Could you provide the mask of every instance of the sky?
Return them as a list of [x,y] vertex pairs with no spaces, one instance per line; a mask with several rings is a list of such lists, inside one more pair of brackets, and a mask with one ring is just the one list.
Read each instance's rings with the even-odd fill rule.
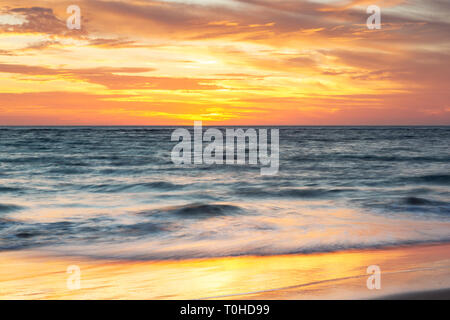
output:
[[[14,0],[0,1],[0,125],[191,125],[197,120],[206,125],[450,125],[450,0],[167,0],[163,1],[143,0]],[[381,8],[381,29],[369,29],[366,24],[370,4]],[[69,29],[65,21],[72,15],[66,11],[71,4],[81,8],[81,29]]]

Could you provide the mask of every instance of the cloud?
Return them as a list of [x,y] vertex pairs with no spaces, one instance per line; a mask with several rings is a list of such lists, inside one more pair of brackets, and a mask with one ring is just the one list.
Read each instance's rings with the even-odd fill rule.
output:
[[65,20],[58,18],[54,13],[53,9],[41,7],[19,7],[6,10],[6,14],[22,17],[22,23],[19,23],[11,25],[0,25],[1,32],[10,33],[39,33],[53,35],[79,37],[85,33],[84,31],[76,30],[71,30],[67,28]]
[[109,89],[116,90],[134,89],[137,90],[143,89],[150,90],[212,90],[220,88],[213,84],[214,79],[206,79],[162,77],[156,77],[133,75],[123,75],[123,73],[141,73],[155,71],[151,68],[132,68],[128,67],[118,68],[112,68],[70,69],[54,69],[45,67],[10,64],[0,64],[0,72],[20,74],[31,76],[57,76],[67,78],[79,79],[87,82],[104,86]]
[[[17,120],[20,115],[31,120],[27,112],[39,117],[37,110],[42,110],[51,121],[67,122],[69,116],[82,120],[74,111],[82,109],[87,119],[103,116],[115,123],[127,120],[131,123],[143,123],[145,119],[181,122],[183,117],[190,120],[196,117],[227,123],[304,123],[316,124],[349,123],[387,123],[396,121],[408,123],[450,123],[448,108],[449,59],[450,5],[447,0],[386,0],[382,1],[354,0],[331,1],[267,0],[200,1],[88,0],[77,1],[82,13],[82,30],[68,30],[65,23],[69,1],[42,0],[37,8],[32,0],[0,0],[0,40],[2,44],[0,70],[0,92],[22,92],[24,95],[0,96],[1,112]],[[368,4],[378,4],[382,10],[382,30],[368,30],[366,26]],[[57,100],[64,96],[57,90],[83,93],[76,103],[99,107],[95,111],[72,103],[65,109]],[[13,99],[20,101],[22,109],[14,109]],[[42,92],[29,94],[25,92],[37,90]]]

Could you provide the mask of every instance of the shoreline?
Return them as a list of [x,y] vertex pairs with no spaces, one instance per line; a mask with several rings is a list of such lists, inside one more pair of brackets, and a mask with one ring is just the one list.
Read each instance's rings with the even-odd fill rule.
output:
[[[450,244],[427,244],[375,249],[351,250],[328,253],[317,253],[271,256],[246,256],[202,259],[150,261],[91,260],[86,258],[49,256],[35,250],[2,252],[2,258],[0,262],[0,299],[200,299],[384,299],[419,299],[425,297],[449,298],[450,278]],[[381,290],[368,290],[366,283],[369,276],[366,271],[369,265],[378,265],[381,270]],[[67,268],[74,265],[79,267],[81,272],[81,290],[68,290],[67,282],[71,274],[67,273]]]
[[439,289],[427,291],[420,291],[397,294],[386,296],[380,298],[377,300],[450,300],[450,287],[445,289]]

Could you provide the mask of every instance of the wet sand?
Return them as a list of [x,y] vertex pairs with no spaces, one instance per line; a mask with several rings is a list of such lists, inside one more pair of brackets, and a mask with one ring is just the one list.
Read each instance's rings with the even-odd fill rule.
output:
[[388,296],[382,297],[379,299],[392,300],[450,300],[450,289],[436,289],[438,290],[425,291],[421,291],[408,293],[390,295]]
[[[55,256],[41,251],[18,251],[2,252],[0,262],[0,299],[375,299],[448,299],[450,284],[450,243],[439,245],[414,246],[369,250],[355,250],[332,253],[255,257],[251,256],[171,261],[131,261],[91,260],[84,258]],[[378,265],[381,270],[381,289],[368,290],[366,283],[369,276],[366,272],[369,265]],[[77,290],[68,289],[67,283],[71,274],[67,273],[67,268],[72,265],[78,266],[81,271],[81,288]]]

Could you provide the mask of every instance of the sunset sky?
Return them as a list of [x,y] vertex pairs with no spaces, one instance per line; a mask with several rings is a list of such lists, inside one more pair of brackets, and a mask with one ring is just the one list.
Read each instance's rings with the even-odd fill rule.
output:
[[[192,125],[194,120],[201,120],[207,125],[368,125],[374,124],[431,125],[450,124],[450,1],[446,0],[220,0],[99,0],[71,1],[0,0],[0,125]],[[81,8],[82,23],[81,30],[69,30],[66,25],[67,7],[74,4]],[[378,5],[381,9],[382,30],[369,30],[366,25],[368,5]]]

